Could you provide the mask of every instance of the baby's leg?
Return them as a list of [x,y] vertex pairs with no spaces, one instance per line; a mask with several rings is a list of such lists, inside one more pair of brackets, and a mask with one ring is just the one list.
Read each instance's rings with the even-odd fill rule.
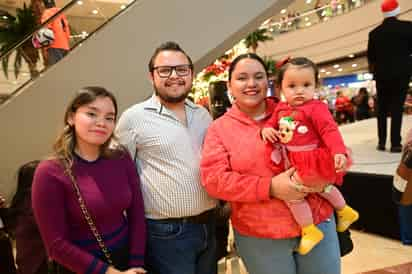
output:
[[337,213],[337,231],[342,232],[348,229],[351,224],[358,220],[359,216],[358,212],[346,204],[343,196],[339,190],[333,185],[328,185],[328,191],[319,194],[330,202],[335,209]]
[[301,227],[301,240],[299,246],[296,251],[302,255],[306,254],[323,239],[323,235],[322,231],[317,228],[313,223],[313,220],[311,210],[307,202],[303,199],[304,200],[299,200],[287,202],[288,207],[290,208],[291,212],[294,217],[296,221]]
[[343,196],[339,190],[334,186],[333,185],[329,185],[326,187],[327,189],[328,190],[321,193],[319,193],[322,197],[329,201],[334,208],[335,210],[339,210],[343,209],[346,205],[346,201],[345,201]]

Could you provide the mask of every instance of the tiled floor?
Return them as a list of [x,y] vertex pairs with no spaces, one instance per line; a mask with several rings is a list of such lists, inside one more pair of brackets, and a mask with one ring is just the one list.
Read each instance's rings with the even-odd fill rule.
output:
[[[412,274],[412,246],[406,246],[397,241],[353,230],[351,234],[353,239],[355,248],[350,254],[342,258],[342,274],[358,274],[362,273],[366,274]],[[247,274],[247,272],[241,261],[237,257],[233,257],[226,262],[222,260],[219,265],[219,274]],[[383,268],[387,268],[384,270],[379,270]]]
[[[352,231],[352,237],[355,247],[353,252],[342,258],[342,274],[355,274],[402,264],[410,262],[412,263],[412,246],[407,246],[403,245],[398,241],[356,231]],[[404,272],[389,272],[395,274],[400,274]]]

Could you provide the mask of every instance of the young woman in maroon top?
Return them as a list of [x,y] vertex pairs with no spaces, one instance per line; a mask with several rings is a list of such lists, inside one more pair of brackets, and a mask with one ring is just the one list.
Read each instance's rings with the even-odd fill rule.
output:
[[[146,232],[143,203],[136,169],[130,156],[121,148],[112,148],[113,134],[117,112],[116,100],[110,92],[100,87],[87,87],[82,89],[68,106],[64,119],[65,126],[54,145],[54,153],[51,159],[41,162],[36,170],[32,190],[32,200],[34,215],[48,255],[60,265],[75,273],[103,273],[110,274],[125,273],[129,274],[144,273],[143,264]],[[70,177],[70,173],[74,176],[85,204],[106,247],[113,263],[109,264],[83,214]]]

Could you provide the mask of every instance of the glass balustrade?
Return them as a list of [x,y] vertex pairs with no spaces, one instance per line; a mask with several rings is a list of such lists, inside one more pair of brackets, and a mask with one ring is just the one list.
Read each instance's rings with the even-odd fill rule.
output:
[[330,4],[329,4],[308,10],[300,11],[289,11],[283,10],[284,14],[277,15],[265,21],[262,25],[262,27],[267,28],[274,38],[278,35],[299,29],[303,29],[319,23],[325,22],[329,20],[333,17],[347,13],[368,3],[377,0],[337,0],[335,1],[330,1]]
[[[48,65],[46,47],[38,48],[34,48],[32,40],[33,34],[43,26],[35,22],[40,20],[35,17],[32,7],[26,6],[20,7],[4,9],[0,8],[0,55],[2,70],[0,73],[0,104],[3,103],[13,96],[33,79],[39,76],[52,65]],[[119,14],[131,4],[138,0],[117,0],[114,2],[111,0],[89,0],[61,1],[57,0],[56,6],[61,8],[60,12],[47,20],[44,25],[58,19],[61,14],[66,15],[70,30],[70,50],[74,49],[86,39],[93,34],[114,17]]]

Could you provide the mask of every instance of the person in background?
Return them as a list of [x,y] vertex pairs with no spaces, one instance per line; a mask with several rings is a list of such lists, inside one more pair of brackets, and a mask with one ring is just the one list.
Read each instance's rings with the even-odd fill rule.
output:
[[134,163],[127,151],[114,142],[113,132],[117,115],[117,104],[114,95],[102,87],[85,87],[80,90],[69,104],[64,115],[64,128],[54,144],[52,157],[41,162],[36,169],[32,189],[32,203],[34,216],[49,257],[58,263],[59,272],[61,268],[77,273],[110,274],[125,273],[129,274],[146,273],[143,269],[146,233],[143,204],[139,180]]
[[33,215],[31,199],[31,190],[34,173],[39,161],[31,161],[21,166],[18,171],[17,180],[17,190],[11,203],[9,216],[10,230],[11,230],[16,242],[16,256],[17,274],[43,274],[48,272],[48,257]]
[[[66,55],[70,49],[69,41],[70,37],[70,30],[68,22],[66,16],[63,14],[61,14],[46,26],[53,31],[54,35],[54,41],[48,46],[47,51],[47,65],[50,66],[56,63]],[[60,9],[55,6],[54,0],[43,0],[46,9],[43,12],[41,18],[41,23],[43,23],[47,20],[54,15],[59,12]]]
[[6,209],[6,201],[0,193],[0,273],[15,274],[16,272],[16,267],[15,267],[11,241],[5,224],[8,213],[8,209]]
[[366,88],[364,87],[363,87],[359,89],[358,93],[353,99],[353,103],[355,106],[355,116],[356,120],[361,120],[370,118],[370,113],[371,111],[369,105],[369,95]]
[[369,33],[367,53],[367,57],[369,65],[369,71],[373,74],[376,81],[377,95],[377,129],[378,141],[377,150],[381,151],[385,151],[387,132],[387,118],[390,113],[391,121],[390,132],[391,152],[398,153],[402,152],[401,139],[401,132],[403,111],[403,107],[410,78],[412,71],[412,22],[399,20],[397,16],[400,12],[400,8],[397,0],[383,0],[381,6],[381,8],[384,18],[383,22]]
[[406,139],[405,146],[404,144],[401,160],[397,168],[394,176],[393,185],[393,195],[394,201],[398,204],[400,227],[400,234],[402,243],[406,245],[412,245],[412,127],[408,133]]
[[412,89],[410,89],[406,97],[405,104],[404,109],[405,107],[405,113],[409,115],[411,115],[412,113]]
[[335,103],[336,114],[336,119],[338,123],[339,124],[347,122],[354,122],[354,113],[353,106],[349,98],[340,91],[337,92],[337,97]]
[[137,168],[140,172],[148,231],[146,265],[149,273],[162,274],[215,274],[217,270],[216,258],[215,213],[217,201],[208,195],[200,183],[200,159],[204,137],[212,119],[206,109],[191,102],[187,97],[192,88],[193,74],[193,64],[191,59],[177,43],[169,41],[156,48],[149,62],[149,77],[154,89],[152,97],[127,109],[121,116],[116,131],[122,144],[126,146],[130,153],[135,156]]
[[[266,66],[257,54],[247,53],[236,57],[230,65],[228,87],[235,100],[231,108],[221,117],[213,122],[208,130],[203,148],[201,166],[202,184],[211,196],[228,201],[232,207],[231,220],[235,233],[236,247],[250,274],[271,274],[275,273],[290,274],[317,274],[321,273],[340,274],[340,253],[333,213],[333,209],[329,203],[317,194],[308,194],[308,192],[322,192],[320,188],[309,188],[295,181],[293,168],[284,171],[284,167],[280,165],[276,171],[268,166],[265,156],[266,146],[259,133],[277,106],[278,100],[266,96],[268,86]],[[309,253],[304,256],[295,252],[300,240],[300,229],[284,201],[299,200],[305,198],[312,209],[314,222],[324,235],[324,239]]]

